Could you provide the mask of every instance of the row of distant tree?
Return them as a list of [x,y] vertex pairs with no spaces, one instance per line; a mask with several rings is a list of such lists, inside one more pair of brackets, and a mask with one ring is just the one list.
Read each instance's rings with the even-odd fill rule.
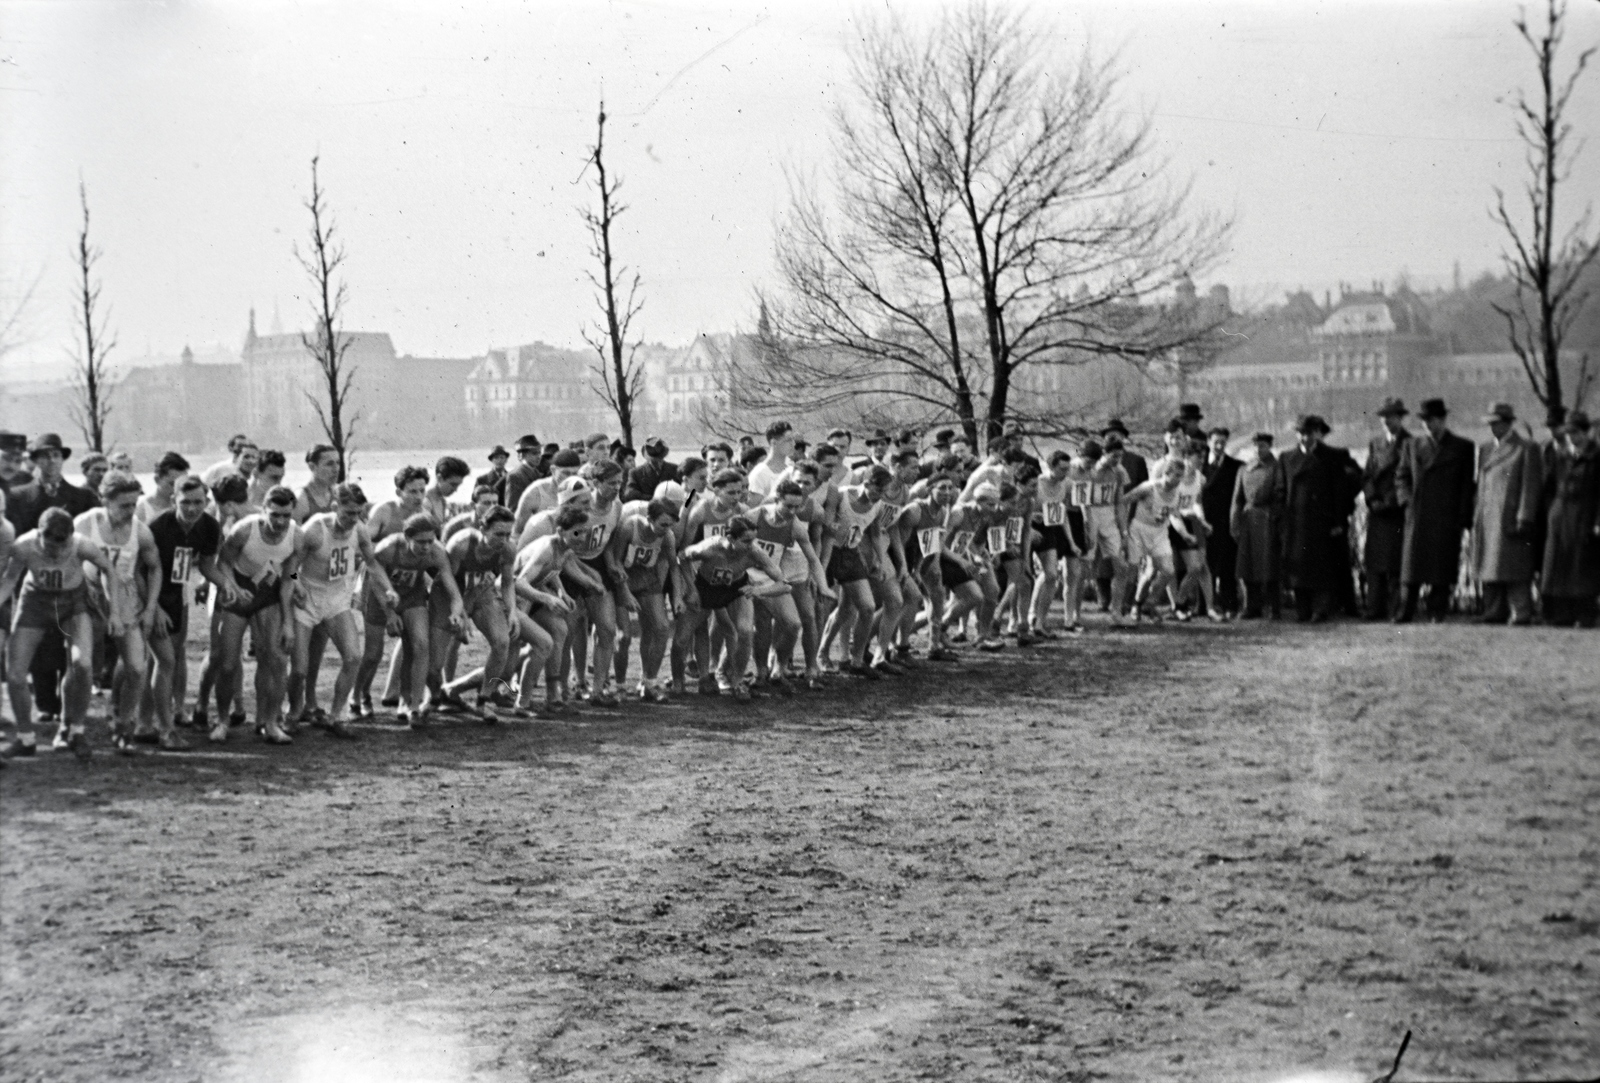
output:
[[[1190,204],[1188,179],[1170,176],[1154,153],[1150,120],[1129,120],[1119,101],[1119,71],[1088,47],[1063,60],[1040,17],[980,0],[922,22],[890,11],[868,22],[852,48],[853,93],[833,114],[833,157],[819,174],[790,171],[791,201],[776,230],[776,287],[760,293],[760,348],[734,358],[727,409],[740,418],[858,409],[865,417],[887,393],[927,422],[955,423],[977,444],[1014,420],[1036,434],[1064,431],[1078,421],[1047,401],[1016,394],[1027,370],[1106,358],[1202,365],[1225,348],[1224,314],[1152,301],[1179,281],[1210,271],[1225,252],[1233,221]],[[1518,194],[1493,190],[1492,213],[1504,232],[1505,285],[1491,300],[1503,343],[1516,353],[1551,425],[1560,422],[1572,397],[1557,362],[1593,291],[1587,273],[1600,253],[1589,212],[1558,214],[1559,198],[1581,150],[1569,104],[1596,50],[1592,45],[1565,62],[1566,0],[1545,0],[1538,24],[1521,15],[1512,24],[1533,56],[1538,88],[1510,103],[1528,163],[1525,183]],[[630,445],[643,375],[634,325],[643,308],[640,274],[625,266],[612,244],[622,182],[605,164],[606,112],[602,101],[588,162],[597,204],[580,210],[592,240],[590,272],[601,316],[584,334],[595,353],[593,385]],[[322,376],[312,398],[327,439],[344,458],[359,423],[348,405],[353,378],[339,333],[348,290],[341,274],[345,256],[313,157],[307,242],[295,252],[313,287],[314,322],[304,341]],[[83,218],[76,249],[78,345],[74,369],[74,410],[87,445],[102,448],[110,405],[108,356],[116,341],[106,325],[86,190],[80,185]],[[17,312],[0,318],[0,352],[15,339]]]

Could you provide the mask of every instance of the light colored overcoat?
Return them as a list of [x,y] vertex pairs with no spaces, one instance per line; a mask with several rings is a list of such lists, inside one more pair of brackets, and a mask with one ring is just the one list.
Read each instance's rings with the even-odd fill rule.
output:
[[1537,561],[1535,546],[1542,490],[1542,456],[1539,448],[1514,430],[1499,441],[1490,440],[1478,446],[1478,494],[1473,529],[1473,567],[1476,578],[1483,583],[1513,583],[1532,582]]

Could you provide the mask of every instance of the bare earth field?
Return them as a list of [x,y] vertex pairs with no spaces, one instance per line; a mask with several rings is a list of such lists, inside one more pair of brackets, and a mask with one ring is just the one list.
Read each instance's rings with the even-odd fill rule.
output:
[[1386,1072],[1405,1030],[1416,1033],[1397,1080],[1581,1078],[1600,1071],[1600,637],[1571,631],[1341,624],[1328,628],[1249,624],[1109,633],[918,670],[914,678],[747,704],[702,699],[495,728],[446,720],[427,734],[369,725],[356,745],[311,734],[280,750],[240,733],[224,748],[123,760],[103,750],[88,767],[52,752],[0,771],[0,1077],[9,1080],[441,1081],[476,1080],[1285,1080],[1312,1070],[1366,1080]]

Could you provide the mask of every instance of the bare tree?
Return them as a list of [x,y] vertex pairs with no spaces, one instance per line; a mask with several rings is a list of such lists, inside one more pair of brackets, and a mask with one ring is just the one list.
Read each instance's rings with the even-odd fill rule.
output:
[[320,377],[319,393],[306,392],[329,444],[335,449],[339,463],[339,480],[345,480],[350,462],[350,449],[360,412],[349,413],[349,400],[357,366],[347,364],[345,356],[351,341],[341,332],[342,316],[347,299],[347,285],[335,279],[346,258],[343,246],[335,241],[335,226],[319,176],[319,155],[311,159],[311,195],[303,204],[311,214],[312,223],[306,252],[295,246],[295,256],[312,283],[313,331],[301,334],[302,343],[317,365]]
[[112,374],[106,358],[117,342],[108,327],[109,312],[101,306],[101,283],[93,272],[103,253],[90,242],[90,214],[85,185],[80,179],[82,222],[74,257],[79,274],[75,300],[76,318],[80,339],[72,354],[73,370],[69,385],[71,393],[69,413],[91,451],[105,451],[106,426],[111,410],[110,399]]
[[[1582,143],[1572,144],[1573,125],[1566,112],[1578,81],[1597,49],[1594,45],[1580,52],[1566,76],[1558,75],[1558,56],[1565,36],[1566,8],[1565,0],[1546,0],[1544,26],[1533,28],[1524,10],[1513,24],[1534,55],[1540,85],[1536,102],[1519,89],[1513,102],[1518,136],[1524,144],[1527,176],[1523,193],[1532,221],[1526,228],[1513,219],[1504,190],[1495,187],[1496,203],[1492,217],[1506,233],[1509,244],[1502,256],[1516,291],[1513,302],[1493,305],[1505,321],[1510,345],[1521,362],[1534,393],[1546,409],[1547,424],[1553,428],[1564,422],[1567,407],[1560,364],[1562,342],[1591,294],[1579,284],[1586,268],[1600,255],[1600,238],[1589,238],[1592,207],[1588,205],[1565,232],[1557,227],[1557,190],[1570,176]],[[1588,353],[1581,357],[1571,402],[1581,404],[1590,378]]]
[[1167,187],[1152,153],[1149,122],[1127,124],[1116,107],[1117,72],[1085,47],[1070,64],[1057,64],[1043,51],[1052,36],[1017,13],[973,1],[921,31],[891,16],[866,30],[852,57],[857,106],[835,112],[834,175],[825,197],[814,181],[791,173],[791,208],[779,225],[776,254],[782,288],[763,299],[773,327],[761,362],[731,382],[740,406],[752,411],[849,406],[867,411],[898,403],[898,409],[959,422],[970,438],[997,435],[1009,419],[1036,433],[1064,431],[1079,420],[1079,404],[1061,401],[1046,372],[1106,354],[1153,362],[1216,331],[1148,303],[1157,292],[1216,261],[1231,223],[1211,215],[1186,213],[1187,189]]
[[[623,443],[633,447],[634,410],[643,389],[644,368],[637,356],[639,341],[628,341],[632,321],[644,305],[638,296],[641,279],[636,272],[629,279],[629,269],[616,263],[611,245],[614,222],[628,208],[616,200],[622,181],[608,174],[603,158],[606,115],[602,99],[598,116],[597,137],[586,163],[594,168],[600,210],[584,209],[581,216],[591,235],[591,254],[599,263],[599,275],[589,271],[588,278],[595,287],[602,320],[583,331],[584,340],[598,353],[598,364],[592,370],[601,382],[594,387],[617,417]],[[620,298],[623,280],[627,280],[626,298]]]

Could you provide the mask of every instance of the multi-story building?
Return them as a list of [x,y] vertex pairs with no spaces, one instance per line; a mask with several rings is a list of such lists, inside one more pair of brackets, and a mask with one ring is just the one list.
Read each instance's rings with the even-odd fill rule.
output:
[[595,388],[599,380],[592,370],[591,353],[559,348],[540,342],[491,350],[467,375],[461,395],[467,421],[477,435],[505,442],[530,432],[547,441],[565,442],[595,431],[615,431],[617,421]]
[[231,434],[240,431],[246,422],[242,384],[243,369],[236,354],[217,346],[200,358],[186,345],[175,364],[167,358],[145,357],[140,365],[129,369],[115,387],[108,427],[118,447],[134,455],[136,463],[146,458],[153,459],[170,449],[188,454],[222,448]]

